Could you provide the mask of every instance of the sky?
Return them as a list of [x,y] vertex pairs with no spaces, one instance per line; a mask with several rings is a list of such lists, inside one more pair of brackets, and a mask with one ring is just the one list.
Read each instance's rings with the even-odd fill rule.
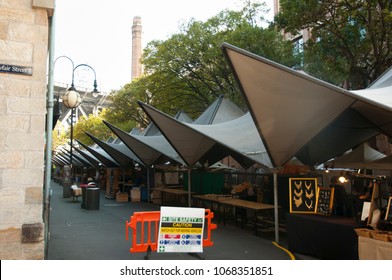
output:
[[[242,0],[198,0],[194,1],[184,0],[68,0],[56,0],[55,43],[55,57],[54,80],[58,83],[70,84],[72,79],[72,68],[70,60],[62,56],[70,58],[76,66],[80,64],[87,64],[93,68],[96,74],[99,90],[105,92],[119,89],[131,81],[132,41],[132,25],[134,16],[140,16],[142,23],[142,46],[153,40],[166,40],[173,34],[178,33],[180,24],[193,19],[204,21],[226,9],[239,10],[242,6]],[[92,88],[95,73],[88,67],[79,67],[75,72],[75,86]],[[265,0],[272,13],[273,5],[273,0]]]

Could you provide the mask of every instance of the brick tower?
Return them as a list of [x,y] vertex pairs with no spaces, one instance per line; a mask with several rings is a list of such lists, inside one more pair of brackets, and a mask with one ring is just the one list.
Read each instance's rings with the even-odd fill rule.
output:
[[141,76],[143,69],[142,71],[142,66],[140,61],[142,54],[142,44],[141,40],[142,36],[142,32],[141,17],[137,16],[133,18],[132,35],[132,71],[131,76],[132,74],[132,80],[137,77]]

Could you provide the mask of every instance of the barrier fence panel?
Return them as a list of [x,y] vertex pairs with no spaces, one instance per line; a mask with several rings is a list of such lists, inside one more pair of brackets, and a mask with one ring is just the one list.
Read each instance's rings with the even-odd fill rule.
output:
[[[136,212],[130,217],[130,221],[126,220],[126,240],[129,240],[129,230],[132,229],[132,246],[130,249],[130,253],[141,252],[156,251],[158,246],[158,239],[160,216],[160,211],[152,211],[148,212]],[[209,209],[205,209],[205,222],[206,234],[204,234],[203,245],[206,247],[214,245],[211,239],[211,231],[216,229],[217,225],[211,222],[215,214]]]

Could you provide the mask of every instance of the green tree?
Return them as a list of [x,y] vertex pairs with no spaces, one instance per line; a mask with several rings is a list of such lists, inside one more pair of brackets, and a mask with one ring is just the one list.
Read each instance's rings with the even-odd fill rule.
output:
[[65,145],[68,143],[69,139],[69,135],[67,135],[67,132],[61,124],[60,120],[59,122],[58,120],[55,127],[52,132],[52,150],[55,151],[60,147]]
[[224,10],[217,15],[203,22],[192,19],[180,26],[180,31],[164,41],[151,41],[144,50],[142,61],[145,71],[144,77],[123,87],[114,97],[114,106],[111,111],[123,116],[128,120],[144,123],[145,119],[138,116],[139,112],[135,101],[138,98],[167,113],[173,115],[181,109],[195,118],[220,95],[224,95],[240,106],[245,106],[231,70],[220,48],[222,43],[226,42],[289,66],[295,65],[296,61],[292,54],[292,45],[283,39],[281,35],[271,28],[263,28],[261,25],[266,23],[263,17],[266,13],[266,5],[255,1],[244,1],[244,8],[239,11]]
[[[95,143],[86,133],[87,132],[91,134],[101,140],[106,140],[111,137],[115,137],[111,131],[102,121],[102,115],[95,116],[91,114],[88,117],[82,116],[74,126],[73,133],[73,138],[89,146]],[[101,114],[105,115],[105,109]]]
[[280,0],[281,11],[276,18],[278,26],[288,32],[295,34],[304,29],[311,31],[312,39],[305,43],[305,71],[322,79],[337,84],[348,82],[348,87],[354,89],[363,88],[382,74],[392,63],[392,2],[388,0],[329,0],[325,1],[311,0]]
[[148,87],[149,77],[141,77],[123,86],[120,90],[112,92],[110,97],[112,102],[111,106],[105,114],[104,119],[110,123],[120,128],[125,131],[129,132],[133,128],[137,126],[144,126],[148,123],[148,119],[141,113],[141,109],[137,102],[138,101],[149,103],[149,94]]

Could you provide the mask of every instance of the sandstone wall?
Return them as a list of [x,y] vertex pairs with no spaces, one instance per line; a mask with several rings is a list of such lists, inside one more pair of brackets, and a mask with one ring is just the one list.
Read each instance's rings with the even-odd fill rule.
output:
[[[54,1],[20,0],[0,0],[0,68],[0,99],[0,259],[44,259],[43,193],[45,134],[46,95],[46,83],[48,44],[50,6],[54,4]],[[28,75],[7,71],[9,65],[31,68],[32,72]]]

